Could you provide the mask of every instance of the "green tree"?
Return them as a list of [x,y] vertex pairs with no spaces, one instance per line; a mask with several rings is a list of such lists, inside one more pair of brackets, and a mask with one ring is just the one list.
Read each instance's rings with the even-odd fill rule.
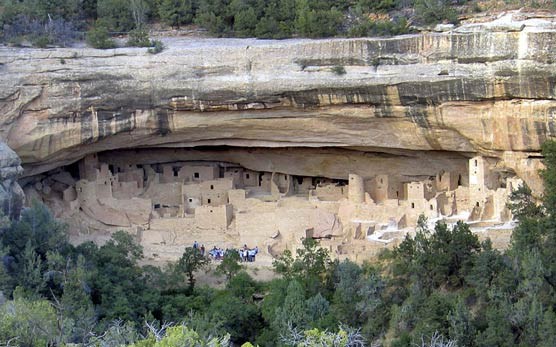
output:
[[98,312],[99,319],[105,323],[118,319],[122,319],[137,322],[142,322],[143,318],[159,308],[160,291],[150,286],[144,269],[138,266],[137,262],[142,259],[143,255],[142,247],[136,243],[131,235],[120,230],[112,235],[111,239],[98,249],[86,250],[91,253],[94,266],[88,273],[92,286],[91,296]]
[[334,284],[333,311],[336,318],[343,323],[353,326],[360,326],[361,322],[357,314],[354,313],[356,303],[360,300],[358,290],[359,292],[362,273],[362,269],[356,264],[348,260],[344,260],[335,267],[334,274]]
[[320,328],[329,322],[325,322],[326,318],[329,314],[330,309],[330,305],[327,299],[323,297],[319,292],[316,295],[306,300],[307,314],[308,321],[313,328]]
[[283,275],[289,279],[294,278],[303,283],[308,290],[310,294],[316,294],[321,286],[326,282],[331,261],[327,250],[319,246],[317,241],[311,238],[307,238],[302,241],[303,247],[296,250],[296,259],[293,258],[290,251],[286,250],[283,254],[273,261],[273,266],[276,272]]
[[234,19],[234,31],[236,35],[242,37],[246,37],[253,36],[258,23],[258,18],[254,8],[250,7],[246,9],[239,12],[235,14]]
[[542,218],[544,214],[541,206],[539,206],[533,197],[530,188],[525,184],[521,184],[517,189],[512,192],[509,197],[510,201],[507,206],[511,211],[514,217],[519,221],[523,221],[530,218],[535,219]]
[[445,21],[454,24],[458,22],[457,12],[448,0],[415,0],[414,8],[416,17],[424,24],[436,24]]
[[184,25],[192,23],[196,12],[197,6],[196,2],[193,0],[162,0],[159,9],[159,16],[166,24],[179,29],[181,25]]
[[97,12],[99,21],[110,30],[121,32],[128,31],[136,27],[131,8],[131,3],[127,0],[97,0]]
[[225,347],[229,345],[229,336],[219,337],[213,337],[206,339],[201,337],[196,331],[184,326],[169,327],[159,339],[152,333],[147,339],[141,340],[129,346],[130,347],[170,347],[185,346],[208,347]]
[[187,276],[190,289],[193,289],[195,285],[195,280],[194,273],[208,266],[210,259],[206,256],[202,255],[198,249],[191,247],[187,247],[179,260],[178,265],[179,270],[183,271]]
[[86,260],[81,254],[76,261],[64,276],[63,293],[57,307],[60,314],[70,320],[71,329],[68,333],[68,342],[85,343],[96,325],[96,316],[89,292],[91,291],[87,272]]
[[27,2],[32,3],[39,17],[44,20],[51,18],[63,18],[69,20],[73,20],[77,19],[80,9],[81,4],[79,0],[49,0],[31,1],[27,0]]
[[458,345],[472,347],[474,344],[474,339],[476,333],[471,314],[461,297],[456,299],[456,302],[448,317],[450,325],[449,330],[449,335],[451,339],[456,341]]
[[556,345],[556,315],[552,309],[547,309],[544,313],[543,319],[541,323],[538,331],[539,333],[540,341],[538,345],[540,347],[547,347]]
[[18,279],[18,285],[27,292],[27,294],[35,297],[39,297],[45,286],[45,283],[43,277],[44,266],[41,258],[35,251],[31,245],[31,240],[29,240],[21,258],[18,260],[21,265],[21,275]]
[[24,249],[28,247],[37,253],[41,260],[46,260],[46,255],[48,251],[68,252],[70,248],[66,232],[67,226],[54,218],[46,206],[36,201],[32,201],[31,208],[23,210],[20,220],[13,223],[9,231],[0,234],[0,239],[2,243],[8,250],[11,256],[17,257],[24,253]]
[[130,31],[128,37],[127,46],[142,47],[149,47],[151,46],[151,42],[148,33],[145,28],[141,26],[137,28]]
[[94,48],[100,49],[104,49],[115,48],[116,46],[115,42],[111,38],[109,34],[108,29],[105,25],[98,21],[93,28],[87,32],[87,42]]
[[49,302],[45,300],[33,300],[25,299],[17,289],[14,295],[14,299],[0,305],[0,341],[9,341],[16,342],[18,346],[27,347],[54,345],[57,336],[56,317],[55,311]]
[[307,324],[307,311],[305,295],[304,291],[300,283],[295,280],[291,280],[288,285],[283,305],[275,310],[275,317],[273,323],[276,330],[279,334],[285,334],[289,332],[290,327],[301,329],[305,328]]
[[230,249],[225,253],[223,258],[219,265],[216,268],[216,273],[225,275],[227,280],[230,281],[242,268],[239,262],[240,258],[238,251],[234,249]]
[[[228,290],[217,293],[210,305],[209,312],[220,321],[224,330],[230,334],[231,341],[236,344],[241,344],[247,341],[254,340],[258,332],[262,326],[262,318],[259,310],[249,294],[250,289],[238,296],[237,294],[242,288],[234,285],[235,290]],[[237,275],[231,282],[240,279],[241,275]]]

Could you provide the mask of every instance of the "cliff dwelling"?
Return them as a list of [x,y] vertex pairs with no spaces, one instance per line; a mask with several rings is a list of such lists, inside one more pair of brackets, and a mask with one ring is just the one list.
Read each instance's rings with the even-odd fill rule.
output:
[[214,155],[214,160],[196,159],[202,151],[186,149],[145,149],[108,151],[91,154],[70,165],[22,180],[24,192],[29,199],[38,199],[47,203],[57,216],[68,222],[74,240],[100,240],[111,231],[123,229],[133,233],[145,248],[146,254],[153,260],[174,260],[181,255],[182,249],[196,241],[210,247],[238,247],[244,244],[260,247],[262,259],[269,259],[287,249],[295,250],[305,236],[316,238],[336,257],[360,261],[372,257],[382,248],[395,244],[415,228],[418,218],[422,214],[432,222],[441,219],[451,222],[464,219],[475,229],[510,228],[511,216],[506,206],[509,193],[521,184],[521,180],[496,169],[496,160],[479,156],[454,160],[449,170],[440,169],[435,175],[418,175],[372,174],[349,172],[348,166],[343,177],[310,176],[294,174],[300,164],[290,163],[288,172],[256,170],[230,161],[219,160],[219,152],[231,152],[226,148],[211,148],[205,155]]
[[[556,135],[555,51],[545,47],[555,30],[525,20],[507,30],[483,24],[451,31],[382,38],[307,40],[224,40],[168,38],[166,50],[154,56],[137,47],[98,51],[90,48],[53,48],[46,51],[5,47],[0,58],[1,110],[0,138],[20,157],[24,173],[19,180],[29,202],[38,198],[69,224],[73,242],[88,240],[103,242],[113,232],[123,228],[137,237],[151,260],[176,259],[194,240],[209,247],[259,246],[260,260],[269,259],[286,249],[295,250],[305,236],[316,238],[336,257],[362,261],[395,244],[414,229],[419,215],[423,214],[432,222],[466,220],[476,232],[489,235],[496,247],[508,241],[513,220],[505,206],[509,194],[523,180],[538,198],[542,191],[540,145]],[[335,66],[342,66],[346,73],[334,74]],[[18,192],[11,180],[9,189]]]

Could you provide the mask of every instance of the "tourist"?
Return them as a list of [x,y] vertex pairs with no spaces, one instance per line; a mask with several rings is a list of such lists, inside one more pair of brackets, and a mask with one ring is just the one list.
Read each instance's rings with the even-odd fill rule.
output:
[[201,244],[200,252],[201,250],[201,255],[204,256],[205,254],[205,248],[204,243],[202,246]]
[[197,241],[194,241],[193,246],[194,249],[198,249],[199,246]]
[[248,252],[248,261],[250,262],[254,262],[255,260],[256,255],[258,252],[258,248],[257,245],[254,249],[250,249]]

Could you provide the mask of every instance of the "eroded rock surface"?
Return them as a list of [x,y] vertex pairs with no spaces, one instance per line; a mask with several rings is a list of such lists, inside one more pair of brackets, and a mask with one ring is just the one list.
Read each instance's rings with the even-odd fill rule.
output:
[[12,218],[18,218],[25,199],[23,191],[19,185],[17,180],[21,175],[23,171],[20,160],[16,153],[12,150],[4,143],[0,141],[0,208],[4,215]]
[[[85,154],[120,148],[155,146],[190,147],[220,145],[243,147],[346,147],[363,152],[418,156],[422,153],[450,152],[470,156],[479,154],[500,159],[501,165],[524,176],[528,166],[524,161],[535,155],[543,141],[554,134],[555,91],[556,71],[553,66],[556,51],[552,49],[556,31],[538,24],[512,31],[449,32],[402,36],[389,39],[265,40],[174,39],[167,42],[168,49],[154,56],[139,48],[124,48],[104,51],[89,49],[53,49],[45,50],[0,48],[0,122],[1,136],[22,158],[28,176],[81,159]],[[333,66],[344,66],[346,74],[333,73]],[[347,177],[347,170],[341,168],[336,176]],[[539,182],[525,178],[535,189]],[[275,168],[287,172],[290,167]]]
[[[494,22],[470,25],[445,32],[382,38],[306,40],[200,39],[165,39],[166,50],[154,56],[142,48],[123,48],[103,51],[91,49],[36,49],[0,48],[0,135],[22,158],[29,195],[38,196],[60,206],[73,202],[92,223],[114,226],[167,231],[175,227],[148,214],[158,197],[148,190],[148,167],[160,169],[163,163],[205,162],[233,164],[249,172],[312,180],[322,177],[337,185],[324,189],[313,183],[305,194],[338,194],[336,186],[355,174],[365,187],[357,204],[372,204],[364,208],[344,206],[307,214],[305,218],[342,224],[332,234],[346,238],[364,238],[373,232],[370,225],[355,226],[352,220],[369,220],[385,205],[369,194],[380,177],[392,178],[402,187],[432,181],[446,174],[456,186],[436,189],[447,197],[419,196],[419,206],[438,216],[457,215],[457,209],[440,207],[458,200],[466,207],[469,219],[482,221],[493,215],[503,216],[505,198],[514,178],[522,178],[538,195],[543,189],[537,172],[541,165],[539,152],[542,142],[555,135],[556,88],[556,31],[553,18],[536,19],[516,12]],[[116,178],[128,188],[98,191],[96,178],[85,178],[70,165],[96,154],[107,164],[143,170],[143,178]],[[482,158],[493,180],[488,187],[491,195],[472,191],[470,158]],[[233,205],[232,222],[248,230],[251,222]],[[95,169],[105,177],[119,177],[119,172],[102,167],[102,160]],[[411,225],[417,215],[412,212],[411,217],[396,216],[395,225]],[[412,209],[407,197],[392,197],[383,200],[398,200],[397,206]],[[320,235],[327,229],[316,224],[302,226]],[[138,197],[136,211],[121,201]],[[266,232],[278,239],[286,237],[283,231],[273,229]],[[292,247],[293,238],[275,248]],[[93,190],[79,198],[78,188]],[[222,217],[229,223],[229,211],[223,208]],[[55,183],[56,198],[52,198],[50,188]],[[303,202],[295,212],[311,207]],[[256,205],[264,213],[269,204]],[[177,182],[176,189],[184,189],[184,182]],[[225,179],[223,171],[212,178]],[[387,208],[379,217],[387,220]],[[137,181],[136,189],[127,183]]]

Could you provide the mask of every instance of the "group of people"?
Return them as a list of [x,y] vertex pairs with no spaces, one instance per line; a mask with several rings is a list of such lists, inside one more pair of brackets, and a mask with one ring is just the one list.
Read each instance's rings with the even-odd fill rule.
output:
[[[239,254],[241,262],[254,262],[255,258],[259,251],[258,246],[252,249],[248,248],[245,243],[244,246],[237,251]],[[216,260],[222,260],[225,254],[231,251],[236,251],[229,249],[224,250],[215,246],[209,251],[208,250],[208,255],[211,259]],[[198,250],[204,257],[206,250],[204,244],[200,245],[197,241],[194,241],[193,248]]]
[[246,244],[245,243],[243,247],[239,249],[239,253],[241,261],[244,262],[254,262],[255,258],[258,253],[258,246],[252,249],[248,248]]

